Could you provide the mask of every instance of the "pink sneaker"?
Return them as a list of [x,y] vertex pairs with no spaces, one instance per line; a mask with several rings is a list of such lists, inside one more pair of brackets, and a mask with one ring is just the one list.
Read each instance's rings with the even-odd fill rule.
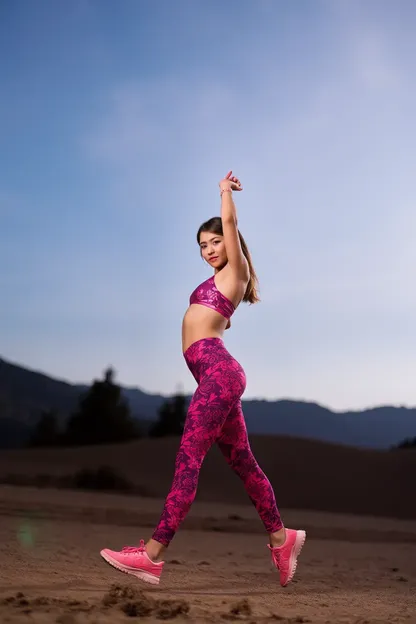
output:
[[145,549],[144,540],[140,540],[140,547],[125,547],[120,551],[114,551],[107,549],[103,549],[100,553],[104,560],[117,569],[123,572],[133,575],[146,582],[152,584],[159,584],[164,562],[153,562],[149,557]]
[[269,543],[268,546],[270,550],[273,563],[280,573],[280,584],[284,587],[292,580],[296,570],[297,564],[297,559],[304,544],[306,537],[305,531],[301,530],[286,529],[286,539],[283,545],[279,547],[271,547]]

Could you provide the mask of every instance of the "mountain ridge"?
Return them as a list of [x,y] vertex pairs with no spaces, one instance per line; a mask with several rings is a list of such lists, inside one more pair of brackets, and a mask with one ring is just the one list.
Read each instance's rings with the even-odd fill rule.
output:
[[[404,439],[416,436],[416,408],[401,406],[377,406],[362,410],[334,411],[315,402],[285,399],[243,399],[243,408],[249,434],[287,435],[355,446],[374,448],[386,448],[399,443]],[[80,394],[88,390],[88,385],[71,383],[8,361],[0,356],[0,448],[6,448],[5,440],[8,435],[13,441],[12,447],[18,445],[21,439],[23,444],[25,436],[35,424],[42,410],[55,409],[62,421],[76,408]],[[169,395],[147,393],[138,387],[122,387],[122,394],[129,403],[133,417],[145,421],[155,420],[159,408]]]

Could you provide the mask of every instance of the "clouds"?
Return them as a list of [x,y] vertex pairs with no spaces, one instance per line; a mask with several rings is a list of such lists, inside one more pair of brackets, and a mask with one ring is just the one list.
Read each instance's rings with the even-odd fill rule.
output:
[[[416,307],[414,234],[415,101],[413,39],[414,7],[405,3],[319,2],[300,9],[292,2],[262,2],[255,11],[251,2],[239,3],[238,21],[230,23],[214,4],[182,2],[161,12],[130,3],[117,16],[94,2],[78,3],[71,24],[82,18],[82,34],[73,49],[74,65],[83,64],[75,107],[61,105],[57,85],[53,95],[70,130],[60,151],[56,136],[47,135],[44,149],[54,154],[53,171],[70,171],[70,178],[48,179],[49,162],[31,162],[33,145],[24,151],[25,136],[18,137],[22,164],[33,172],[39,168],[48,184],[23,200],[43,208],[49,225],[38,259],[44,280],[36,280],[28,267],[26,285],[37,283],[38,291],[26,299],[24,319],[48,319],[64,355],[52,364],[59,376],[74,375],[73,343],[78,341],[80,353],[88,327],[92,355],[84,357],[76,379],[93,377],[106,351],[125,383],[168,392],[180,380],[188,391],[193,387],[181,359],[179,344],[180,321],[191,289],[208,274],[199,262],[194,238],[198,223],[219,212],[217,180],[232,166],[246,187],[238,199],[240,226],[250,246],[261,283],[262,305],[240,310],[226,341],[232,351],[243,360],[249,379],[247,396],[304,396],[334,407],[361,407],[383,401],[414,403],[412,386],[405,384],[409,362],[413,362],[411,318]],[[27,255],[27,241],[15,228],[13,245]],[[9,353],[19,352],[19,326],[10,334]],[[3,192],[20,193],[19,189],[1,179]],[[39,362],[52,373],[50,356]],[[76,72],[70,72],[70,83],[76,89]],[[49,125],[47,111],[38,128]],[[180,378],[172,379],[172,370],[181,370]],[[73,45],[68,31],[64,45]],[[124,27],[117,34],[113,21]],[[143,359],[148,366],[134,366]]]

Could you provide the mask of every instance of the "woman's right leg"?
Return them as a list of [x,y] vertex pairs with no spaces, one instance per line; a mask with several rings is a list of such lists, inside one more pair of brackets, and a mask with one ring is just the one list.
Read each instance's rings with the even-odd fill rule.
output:
[[101,555],[106,561],[116,568],[133,575],[149,583],[158,584],[164,565],[164,561],[158,561],[164,549],[169,543],[189,510],[196,493],[201,465],[208,451],[217,438],[232,406],[236,399],[232,392],[223,392],[224,387],[222,382],[223,372],[220,367],[202,378],[189,407],[182,438],[176,458],[173,482],[165,503],[158,525],[146,546],[142,539],[139,547],[126,547],[119,552],[103,548]]
[[151,540],[146,545],[150,558],[159,557],[162,550],[157,544],[167,547],[190,509],[196,494],[198,484],[200,468],[207,453],[214,442],[227,414],[217,414],[209,420],[208,406],[199,386],[190,402],[180,446],[176,455],[174,477],[157,526],[153,533]]
[[[179,449],[176,457],[174,478],[159,521],[150,541],[146,546],[150,557],[159,557],[161,549],[154,542],[166,547],[170,542],[190,509],[196,494],[201,465],[208,451],[217,440],[226,421],[233,404],[242,393],[245,381],[242,377],[240,371],[231,369],[226,363],[221,362],[207,374],[203,376],[190,404]],[[227,373],[227,383],[224,383],[224,377]]]
[[168,545],[187,513],[195,497],[201,465],[209,449],[217,439],[232,407],[241,396],[245,388],[245,375],[241,367],[226,351],[221,340],[216,338],[209,338],[197,342],[189,348],[185,355],[188,365],[199,385],[193,397],[188,411],[181,443],[176,458],[174,479],[157,527],[147,545],[141,539],[139,547],[126,547],[119,551],[103,549],[100,554],[109,563],[116,568],[133,575],[149,583],[159,584],[164,562],[156,561],[164,548]]

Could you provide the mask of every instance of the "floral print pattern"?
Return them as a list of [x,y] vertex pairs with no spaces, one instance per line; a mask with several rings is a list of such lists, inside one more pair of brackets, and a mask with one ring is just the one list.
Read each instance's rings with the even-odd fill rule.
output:
[[216,311],[229,320],[235,310],[233,303],[218,290],[215,284],[215,276],[213,276],[201,284],[192,292],[190,299],[190,304],[198,304],[206,306]]
[[165,503],[158,525],[153,534],[153,539],[166,546],[170,543],[189,510],[196,495],[200,470],[203,460],[213,444],[217,443],[227,462],[243,482],[249,497],[257,510],[267,532],[271,533],[279,530],[283,526],[276,503],[272,486],[257,462],[251,450],[241,404],[241,398],[246,386],[246,377],[241,365],[228,353],[221,338],[205,338],[192,344],[183,356],[198,385],[190,404],[179,449],[176,458],[173,482]]

